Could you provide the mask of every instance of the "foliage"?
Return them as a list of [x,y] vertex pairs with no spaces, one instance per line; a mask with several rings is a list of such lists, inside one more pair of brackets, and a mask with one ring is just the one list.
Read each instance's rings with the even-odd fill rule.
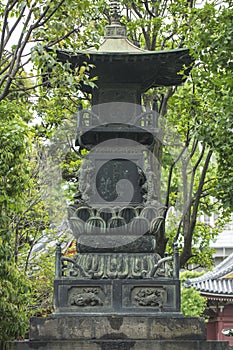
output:
[[[45,180],[45,173],[51,172],[51,157],[45,160],[43,146],[52,135],[53,131],[64,119],[68,120],[77,108],[79,102],[75,101],[80,81],[86,82],[88,67],[73,74],[68,65],[61,65],[55,59],[55,46],[74,50],[93,41],[98,42],[98,34],[91,29],[98,24],[88,22],[92,14],[98,15],[98,8],[88,0],[79,2],[71,0],[63,0],[57,3],[49,0],[25,1],[4,1],[0,7],[0,24],[1,28],[0,41],[0,116],[1,120],[0,131],[0,191],[1,244],[0,249],[1,285],[4,289],[0,295],[0,312],[4,319],[1,330],[1,339],[11,339],[24,334],[29,316],[36,313],[51,312],[51,299],[53,266],[53,249],[40,251],[40,243],[46,241],[54,241],[54,231],[51,227],[60,208],[53,203],[60,203],[51,186],[51,176]],[[28,283],[26,279],[29,274],[30,278],[31,293],[28,299]],[[45,75],[51,68],[49,87]],[[48,308],[44,303],[45,293],[48,298]],[[86,24],[86,30],[82,29]]]
[[37,252],[31,260],[31,268],[30,281],[33,287],[31,293],[31,302],[29,306],[30,314],[34,316],[45,316],[50,315],[53,311],[53,293],[54,271],[55,260],[54,258],[55,254],[54,249],[50,248],[45,251],[40,253],[39,258]]
[[31,296],[30,283],[26,281],[25,276],[22,272],[20,272],[16,265],[14,265],[10,260],[3,262],[1,258],[0,267],[0,335],[0,340],[2,341],[10,339],[15,339],[23,335],[26,331],[28,327],[28,307],[31,300]]
[[30,131],[24,120],[27,119],[28,112],[24,105],[14,101],[10,101],[4,100],[0,106],[0,117],[1,121],[0,128],[0,194],[0,272],[0,315],[1,313],[0,339],[2,340],[10,338],[14,338],[24,333],[28,322],[26,314],[27,306],[30,301],[29,295],[29,291],[30,284],[26,281],[26,277],[16,266],[14,260],[14,248],[15,238],[13,226],[14,224],[12,219],[14,215],[20,211],[21,206],[23,206],[24,198],[23,194],[28,185],[29,178],[28,175],[28,168],[24,158],[30,147]]
[[[0,137],[1,151],[0,184],[1,188],[0,207],[1,232],[0,239],[0,265],[1,269],[0,280],[1,291],[0,296],[0,311],[3,316],[0,331],[0,340],[14,339],[24,334],[28,326],[29,316],[50,313],[52,309],[52,295],[54,271],[54,252],[57,232],[53,227],[64,219],[64,210],[61,212],[60,197],[57,201],[58,192],[52,193],[57,180],[59,183],[59,175],[56,168],[57,164],[51,164],[51,154],[46,154],[41,144],[36,143],[33,128],[28,126],[23,119],[29,119],[27,106],[6,99],[1,104],[1,118]],[[53,148],[50,152],[55,155]],[[62,241],[62,235],[58,238]]]
[[[0,85],[0,101],[6,97],[13,94],[26,95],[32,92],[38,94],[37,87],[42,86],[46,83],[45,79],[49,69],[53,69],[54,73],[50,80],[51,86],[61,85],[65,86],[70,91],[74,90],[74,82],[78,83],[80,79],[86,78],[79,72],[73,76],[70,71],[69,64],[62,65],[55,60],[55,52],[53,48],[56,45],[68,50],[70,49],[75,50],[79,46],[88,44],[89,40],[97,42],[98,38],[92,28],[92,24],[88,25],[90,19],[97,10],[97,8],[90,0],[83,0],[78,2],[74,0],[62,0],[58,3],[50,0],[43,0],[26,2],[21,0],[19,1],[7,1],[0,9],[0,24],[2,28],[0,42],[0,72],[1,76]],[[31,87],[24,87],[26,65],[27,67],[27,79],[31,81]],[[29,61],[32,66],[28,73],[28,65]],[[86,30],[80,30],[86,25]],[[41,68],[43,75],[38,72]]]
[[[207,303],[207,299],[201,296],[199,292],[194,289],[196,288],[190,287],[191,288],[182,287],[181,292],[181,310],[184,315],[184,316],[195,317],[199,317],[203,316]],[[205,273],[204,271],[200,272],[195,272],[185,271],[181,273],[181,283],[184,283],[186,279],[199,277]]]
[[[208,144],[207,140],[203,140],[203,136],[199,134],[199,125],[203,126],[207,122],[203,118],[203,113],[206,117],[212,111],[207,111],[203,96],[193,90],[193,84],[187,81],[186,85],[178,90],[171,98],[169,102],[169,110],[167,116],[167,123],[172,126],[175,126],[175,132],[176,138],[173,140],[171,136],[165,148],[162,161],[165,168],[162,175],[165,180],[166,204],[168,207],[172,205],[175,209],[177,214],[176,218],[176,229],[174,228],[173,232],[166,232],[179,240],[180,244],[184,249],[181,252],[181,266],[184,266],[187,261],[190,263],[203,264],[200,266],[210,267],[212,263],[212,255],[213,251],[209,248],[209,243],[223,228],[229,216],[229,210],[222,210],[222,203],[217,199],[216,188],[218,181],[218,166],[213,148]],[[198,218],[202,215],[210,216],[214,214],[219,217],[214,227],[201,223]],[[169,171],[169,177],[167,174],[167,162],[174,165]],[[168,225],[171,220],[167,217]]]
[[[195,60],[190,76],[184,85],[178,88],[158,88],[148,92],[151,101],[156,98],[160,115],[165,121],[168,132],[163,141],[166,145],[159,156],[162,164],[160,177],[164,181],[161,196],[163,203],[167,206],[166,219],[168,224],[161,227],[159,234],[157,249],[162,256],[169,242],[179,239],[181,258],[181,266],[185,266],[190,262],[210,266],[212,262],[211,255],[212,251],[207,247],[208,243],[222,229],[224,220],[228,219],[229,212],[228,208],[231,204],[232,156],[232,116],[232,79],[228,79],[232,72],[232,61],[231,57],[232,47],[232,1],[227,1],[217,5],[215,1],[207,1],[200,5],[195,1],[179,1],[175,3],[171,1],[142,1],[138,0],[133,2],[127,0],[123,1],[126,10],[124,20],[134,41],[139,42],[147,49],[154,50],[188,47],[192,56]],[[209,215],[214,212],[221,212],[221,224],[214,229],[199,222],[199,216],[203,214]],[[171,230],[170,221],[168,216],[171,206],[175,206],[176,216],[172,218],[177,229]],[[202,243],[201,237],[205,239],[206,245]]]
[[[196,131],[200,136],[200,138],[209,144],[216,152],[216,158],[218,166],[216,187],[214,195],[221,200],[225,207],[233,209],[231,192],[232,184],[232,148],[233,144],[232,123],[232,102],[232,98],[233,86],[231,76],[233,67],[231,53],[233,48],[232,43],[233,26],[232,22],[233,6],[231,1],[227,1],[217,8],[207,2],[197,17],[197,13],[194,13],[192,20],[196,25],[198,30],[189,39],[189,44],[192,48],[192,52],[199,61],[192,74],[195,94],[202,102],[202,116],[195,118],[197,124]],[[206,24],[206,28],[203,31],[203,20]]]
[[[208,249],[203,250],[200,245],[196,255],[195,251],[198,236],[208,240],[203,230],[204,226],[198,223],[198,215],[203,214],[211,215],[213,212],[220,213],[221,224],[216,223],[215,235],[220,232],[229,214],[229,208],[232,209],[231,201],[232,197],[228,195],[231,187],[231,178],[232,168],[231,163],[232,135],[231,131],[232,125],[232,82],[228,82],[232,69],[230,55],[232,45],[227,38],[232,35],[232,4],[226,2],[223,6],[217,9],[214,3],[207,3],[201,8],[192,9],[189,19],[189,25],[185,34],[185,41],[196,60],[191,75],[186,84],[175,93],[169,101],[169,110],[168,117],[176,128],[186,149],[180,158],[181,162],[181,173],[182,185],[180,189],[182,193],[181,200],[183,204],[181,221],[178,226],[184,237],[184,248],[181,254],[181,263],[183,267],[186,261],[195,262],[195,256],[200,260],[207,262],[205,256]],[[192,31],[192,35],[187,35],[192,27]],[[211,235],[211,240],[215,237]],[[176,119],[179,114],[179,120]]]

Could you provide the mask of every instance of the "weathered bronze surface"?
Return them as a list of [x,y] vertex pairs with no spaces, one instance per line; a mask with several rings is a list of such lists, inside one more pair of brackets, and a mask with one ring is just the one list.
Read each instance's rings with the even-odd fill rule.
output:
[[106,27],[105,38],[99,49],[90,49],[85,52],[79,52],[74,55],[63,51],[57,51],[57,58],[63,62],[70,62],[73,69],[84,61],[94,64],[94,68],[90,70],[90,77],[98,75],[97,88],[92,89],[92,107],[87,110],[80,110],[77,116],[77,131],[76,146],[88,149],[90,153],[84,159],[78,174],[79,192],[73,205],[69,206],[69,222],[77,243],[77,255],[71,259],[62,256],[58,246],[56,265],[55,298],[55,314],[82,314],[94,312],[109,313],[160,313],[180,315],[180,306],[178,256],[177,247],[172,257],[162,258],[155,253],[157,233],[164,220],[164,208],[158,201],[158,181],[154,172],[150,152],[151,147],[156,144],[159,131],[157,110],[147,111],[141,104],[141,95],[149,88],[160,85],[165,86],[182,84],[184,77],[177,73],[185,66],[188,73],[192,60],[187,49],[153,52],[140,49],[127,40],[125,27],[120,24],[119,5],[118,1],[111,1],[112,23]]
[[111,4],[112,23],[106,27],[104,41],[98,49],[89,49],[84,52],[71,53],[66,51],[58,50],[57,55],[58,60],[70,63],[72,70],[86,62],[95,66],[90,72],[90,78],[98,76],[97,84],[99,88],[93,89],[83,86],[83,89],[91,92],[93,97],[92,104],[97,105],[102,103],[117,102],[127,102],[139,105],[141,104],[141,94],[151,87],[158,86],[167,86],[178,85],[184,82],[185,76],[178,73],[184,69],[187,76],[191,68],[192,59],[188,50],[183,48],[165,51],[152,51],[144,50],[134,45],[126,38],[126,28],[120,24],[119,5],[117,1]]
[[[66,261],[64,257],[64,264],[62,268],[62,275],[66,277],[77,277],[80,279],[117,279],[115,278],[124,279],[142,279],[149,278],[154,266],[160,261],[160,255],[153,253],[146,253],[148,254],[140,253],[131,254],[125,253],[109,253],[94,253],[78,254],[74,259]],[[171,277],[171,272],[168,268],[165,273],[164,264],[157,269],[155,277],[164,276]],[[81,266],[85,274],[82,275],[77,265]]]

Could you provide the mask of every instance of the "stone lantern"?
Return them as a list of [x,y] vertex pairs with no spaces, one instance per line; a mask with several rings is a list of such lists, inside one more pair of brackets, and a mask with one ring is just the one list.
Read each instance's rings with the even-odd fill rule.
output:
[[55,282],[55,315],[70,314],[126,314],[154,315],[159,314],[180,315],[179,271],[177,250],[171,257],[160,257],[156,252],[156,235],[164,219],[164,206],[158,202],[158,185],[151,161],[155,157],[152,153],[159,132],[158,121],[158,112],[154,110],[147,110],[142,106],[141,95],[151,87],[180,85],[185,77],[178,72],[185,69],[188,74],[192,60],[187,49],[151,52],[133,45],[126,37],[126,28],[120,24],[119,2],[111,1],[111,24],[106,27],[104,41],[97,51],[91,49],[73,54],[62,51],[57,52],[58,59],[63,62],[69,62],[73,70],[85,61],[95,67],[90,70],[90,78],[97,76],[97,88],[82,87],[92,94],[92,105],[89,109],[79,111],[77,118],[77,131],[76,146],[89,150],[89,154],[84,159],[78,176],[80,197],[69,209],[69,221],[77,242],[77,254],[74,259],[62,257],[58,250],[57,257],[57,274]]
[[184,318],[180,311],[179,251],[175,245],[172,256],[159,256],[156,252],[157,234],[164,219],[164,207],[159,202],[159,186],[151,162],[156,156],[152,151],[159,143],[159,132],[158,111],[154,110],[146,110],[141,102],[141,97],[144,92],[153,87],[178,85],[183,82],[183,76],[178,73],[185,69],[187,75],[192,61],[186,49],[152,52],[140,49],[127,40],[125,28],[120,24],[119,2],[111,0],[112,22],[106,29],[104,41],[98,50],[88,50],[74,54],[63,51],[57,51],[58,60],[70,63],[73,69],[82,65],[84,61],[95,66],[90,71],[90,77],[98,76],[97,87],[93,89],[83,86],[92,96],[92,104],[90,109],[78,111],[77,120],[76,146],[88,150],[78,175],[79,191],[75,197],[74,204],[69,207],[69,222],[77,242],[77,254],[72,258],[63,255],[59,243],[56,252],[56,270],[54,286],[54,313],[49,317],[32,318],[30,325],[30,341],[17,342],[8,344],[7,350],[69,350],[73,349],[86,350],[128,350],[132,349],[151,350],[177,349],[182,350],[226,350],[228,345],[221,342],[206,343],[205,338],[205,325],[203,319],[195,318]]

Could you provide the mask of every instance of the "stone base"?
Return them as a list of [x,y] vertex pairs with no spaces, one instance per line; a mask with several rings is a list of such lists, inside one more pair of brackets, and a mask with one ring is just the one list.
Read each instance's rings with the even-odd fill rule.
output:
[[32,318],[30,328],[30,340],[36,341],[53,340],[70,340],[111,339],[155,340],[206,340],[205,329],[205,324],[203,319],[199,318],[169,317],[171,318],[163,317],[129,316],[66,316],[56,317],[46,318]]
[[205,325],[204,319],[199,318],[169,317],[141,316],[56,316],[48,318],[31,318],[30,340],[21,342],[8,342],[4,350],[105,350],[228,350],[228,342],[206,342]]
[[118,340],[109,340],[75,341],[45,341],[25,342],[27,341],[19,342],[9,342],[4,350],[75,350],[141,350],[229,350],[233,348],[228,347],[228,342],[200,341],[181,341],[166,341],[128,340]]

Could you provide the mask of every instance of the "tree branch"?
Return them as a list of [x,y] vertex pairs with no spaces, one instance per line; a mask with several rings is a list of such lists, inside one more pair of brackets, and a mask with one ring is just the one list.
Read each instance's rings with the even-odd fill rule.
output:
[[165,205],[167,209],[166,210],[165,217],[167,212],[167,211],[169,207],[170,195],[171,182],[172,178],[173,170],[175,166],[181,158],[187,147],[187,145],[184,145],[180,153],[177,158],[173,161],[170,167],[168,179],[168,184],[166,193],[166,200]]
[[149,15],[153,18],[158,17],[154,14],[153,13],[149,8],[148,1],[148,0],[146,0],[143,2],[147,11]]
[[50,8],[50,6],[47,6],[45,10],[38,20],[35,23],[32,27],[34,29],[39,26],[42,26],[49,21],[51,17],[55,14],[59,7],[63,4],[65,0],[61,0],[51,13],[49,15],[46,19],[41,22],[40,22],[46,15]]
[[[192,170],[192,172],[190,184],[190,189],[189,198],[191,199],[192,197],[194,182],[196,171],[203,158],[205,151],[205,143],[202,148],[201,154],[200,155]],[[193,151],[192,156],[193,156],[197,146],[198,145],[198,141],[197,140],[195,148],[193,148]]]
[[10,38],[18,25],[22,18],[23,18],[26,7],[27,6],[24,6],[15,22],[12,27],[9,31],[6,38],[5,37],[4,43],[4,47],[6,46]]
[[[180,262],[181,266],[184,266],[185,264],[192,255],[192,240],[193,234],[196,224],[197,215],[201,197],[206,175],[213,151],[209,150],[207,155],[205,161],[199,181],[199,184],[196,192],[193,198],[193,207],[191,215],[190,223],[189,228],[184,234],[184,245],[180,258]],[[191,200],[190,203],[191,205]]]
[[[54,14],[57,10],[64,2],[64,0],[59,2],[59,3],[47,17],[46,16],[50,8],[51,7],[47,6],[44,11],[36,21],[36,22],[31,25],[28,30],[28,26],[33,14],[33,9],[37,6],[36,2],[32,4],[25,21],[18,42],[17,46],[13,54],[7,73],[2,78],[0,82],[1,87],[5,82],[5,85],[0,96],[0,101],[6,97],[9,92],[10,87],[13,80],[19,69],[20,65],[20,61],[24,50],[28,42],[30,37],[33,30],[42,25],[46,23]],[[21,10],[21,18],[23,14]]]
[[74,33],[79,31],[79,28],[74,28],[76,29],[71,30],[66,34],[65,34],[55,41],[50,43],[50,46],[55,45],[61,41],[67,38]]

